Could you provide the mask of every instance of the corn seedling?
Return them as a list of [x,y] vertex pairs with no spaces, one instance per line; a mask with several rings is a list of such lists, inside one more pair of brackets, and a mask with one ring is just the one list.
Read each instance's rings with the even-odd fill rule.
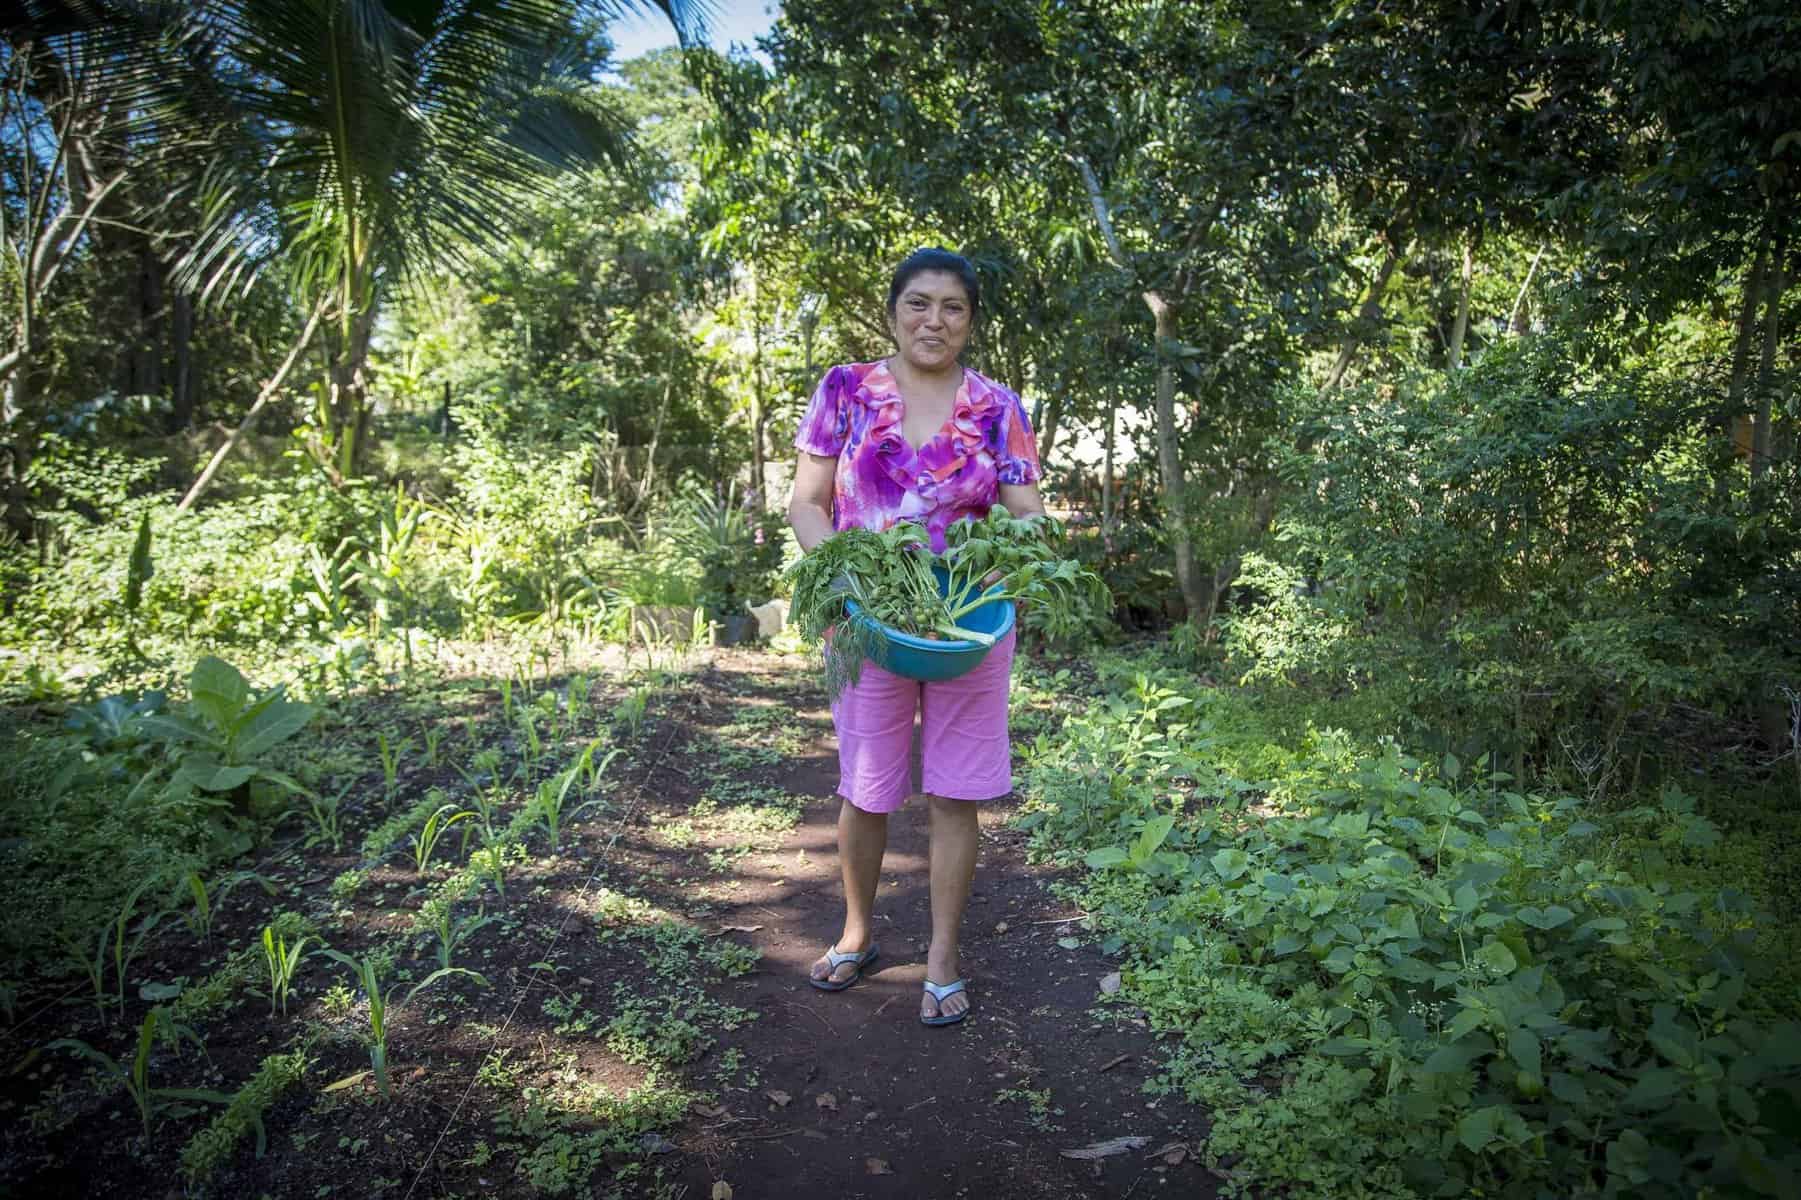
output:
[[518,722],[522,736],[522,763],[525,781],[529,784],[533,777],[542,751],[542,743],[537,730],[533,707],[523,705],[519,707]]
[[425,823],[413,840],[413,845],[416,874],[424,876],[439,840],[453,825],[471,818],[476,815],[468,811],[456,811],[456,806],[449,803],[442,805],[428,816]]
[[265,877],[253,871],[239,871],[226,876],[215,882],[211,890],[197,872],[189,872],[184,880],[187,891],[194,899],[193,909],[183,917],[190,930],[204,941],[210,944],[213,921],[217,911],[222,906],[232,890],[242,882],[255,882],[269,895],[275,894],[275,886]]
[[351,968],[364,992],[369,1006],[369,1030],[366,1041],[378,1086],[384,1097],[391,1095],[388,1074],[388,1031],[390,1015],[398,1013],[422,990],[439,979],[454,974],[469,976],[484,987],[488,986],[487,979],[478,973],[464,968],[442,967],[428,975],[411,989],[399,1003],[393,1002],[393,991],[384,991],[375,962],[369,959],[359,960],[336,950],[326,950],[329,956]]
[[[125,1001],[126,975],[146,939],[174,910],[166,908],[142,919],[134,930],[128,930],[140,899],[155,878],[148,878],[135,887],[127,896],[116,916],[101,927],[91,953],[79,943],[67,938],[62,939],[85,975],[93,991],[97,1010],[104,1016],[107,1003],[115,1003],[122,1013]],[[104,972],[110,954],[116,985],[115,997],[109,1001]]]
[[[599,800],[588,801],[565,813],[564,806],[570,789],[582,774],[582,764],[579,762],[557,776],[544,781],[538,786],[533,802],[533,813],[548,833],[551,851],[555,854],[560,848],[560,831],[564,821],[572,821],[583,812],[597,805]],[[592,743],[583,758],[591,756],[593,748]]]
[[649,685],[641,684],[632,689],[630,693],[614,707],[613,715],[615,722],[623,726],[629,738],[636,739],[639,735],[646,717],[651,691]]
[[314,824],[304,844],[309,847],[328,844],[334,854],[342,852],[343,838],[340,820],[341,816],[341,801],[354,784],[354,779],[329,798],[312,794],[306,796],[308,814]]
[[148,1141],[154,1115],[161,1109],[163,1100],[194,1100],[212,1103],[229,1103],[230,1097],[214,1091],[151,1087],[148,1074],[152,1051],[159,1034],[165,1039],[187,1039],[204,1052],[204,1047],[193,1031],[173,1021],[162,1008],[153,1008],[145,1016],[139,1030],[135,1056],[128,1066],[79,1039],[58,1039],[48,1044],[50,1049],[67,1049],[97,1064],[120,1080],[139,1111],[144,1136]]
[[586,708],[591,691],[591,682],[587,674],[576,674],[570,678],[567,691],[567,716],[571,729],[575,726]]
[[485,835],[482,848],[469,856],[469,867],[485,874],[493,882],[500,897],[505,900],[505,880],[509,863],[507,852],[510,844],[505,837],[496,835],[491,831]]
[[284,936],[279,934],[270,926],[265,926],[262,936],[264,955],[270,978],[270,1014],[275,1015],[278,999],[281,1012],[285,1017],[287,1000],[292,987],[297,969],[304,957],[304,948],[308,939],[302,935],[290,948]]
[[426,728],[423,733],[426,766],[435,767],[439,764],[439,747],[445,731],[442,726],[433,725]]
[[499,920],[498,916],[479,911],[459,919],[453,916],[451,903],[447,901],[432,914],[432,928],[438,939],[436,953],[441,969],[451,969],[455,951],[480,929]]
[[390,743],[384,730],[378,733],[378,750],[383,769],[385,803],[391,808],[396,795],[398,770],[405,752],[413,746],[410,738],[402,739],[395,743]]
[[611,749],[596,761],[595,752],[601,741],[596,738],[584,751],[576,765],[583,773],[585,778],[584,785],[585,790],[590,793],[596,790],[608,766],[622,752],[617,748]]
[[512,678],[509,676],[500,680],[500,688],[503,705],[503,718],[510,723],[513,719]]

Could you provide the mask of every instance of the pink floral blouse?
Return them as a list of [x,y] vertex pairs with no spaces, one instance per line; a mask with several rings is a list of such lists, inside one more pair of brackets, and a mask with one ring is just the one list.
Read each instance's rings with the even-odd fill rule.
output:
[[793,444],[810,453],[837,457],[833,510],[834,530],[857,526],[879,531],[907,519],[927,528],[935,552],[945,549],[944,529],[958,518],[983,516],[999,500],[999,483],[1022,485],[1038,482],[1041,472],[1029,419],[1017,394],[966,367],[949,420],[916,451],[902,434],[904,403],[897,383],[884,361],[832,367],[818,386],[802,418]]

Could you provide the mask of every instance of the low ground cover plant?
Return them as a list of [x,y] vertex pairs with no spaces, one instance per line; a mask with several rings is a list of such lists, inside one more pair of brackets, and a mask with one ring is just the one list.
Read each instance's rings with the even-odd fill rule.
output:
[[1782,971],[1753,952],[1764,913],[1730,882],[1694,882],[1671,864],[1706,861],[1720,834],[1673,785],[1626,809],[1598,813],[1579,798],[1524,790],[1498,770],[1320,735],[1296,747],[1265,744],[1240,701],[1190,684],[1179,690],[1141,675],[1126,692],[1088,706],[1035,748],[1028,825],[1041,851],[1084,860],[1092,871],[1074,895],[1126,963],[1123,995],[1176,1041],[1156,1087],[1211,1109],[1210,1155],[1236,1163],[1230,1185],[1282,1179],[1296,1196],[1787,1195],[1801,1170],[1801,1026]]

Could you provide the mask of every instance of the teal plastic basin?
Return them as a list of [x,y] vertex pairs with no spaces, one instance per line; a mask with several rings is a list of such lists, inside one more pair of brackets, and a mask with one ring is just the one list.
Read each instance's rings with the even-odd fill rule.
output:
[[[849,619],[877,627],[882,636],[882,652],[871,656],[878,665],[895,674],[920,681],[937,681],[955,678],[969,672],[982,662],[992,646],[968,640],[935,640],[906,633],[867,617],[855,601],[846,600]],[[992,634],[997,642],[1014,629],[1016,608],[1011,600],[995,598],[967,612],[960,620],[961,625],[975,631]],[[941,570],[938,574],[941,591],[945,587],[946,577]]]

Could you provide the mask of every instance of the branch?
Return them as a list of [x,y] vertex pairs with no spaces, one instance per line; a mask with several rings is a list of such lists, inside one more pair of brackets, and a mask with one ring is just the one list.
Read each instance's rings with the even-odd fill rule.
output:
[[198,498],[208,485],[232,449],[253,426],[267,403],[282,385],[300,355],[309,343],[328,305],[328,298],[322,297],[316,304],[302,332],[278,370],[265,385],[237,429],[231,433],[215,453],[177,506],[177,514],[185,512]]
[[1077,167],[1081,175],[1104,242],[1115,265],[1129,274],[1132,270],[1111,222],[1110,212],[1093,169],[1084,157],[1071,153],[1068,157]]

